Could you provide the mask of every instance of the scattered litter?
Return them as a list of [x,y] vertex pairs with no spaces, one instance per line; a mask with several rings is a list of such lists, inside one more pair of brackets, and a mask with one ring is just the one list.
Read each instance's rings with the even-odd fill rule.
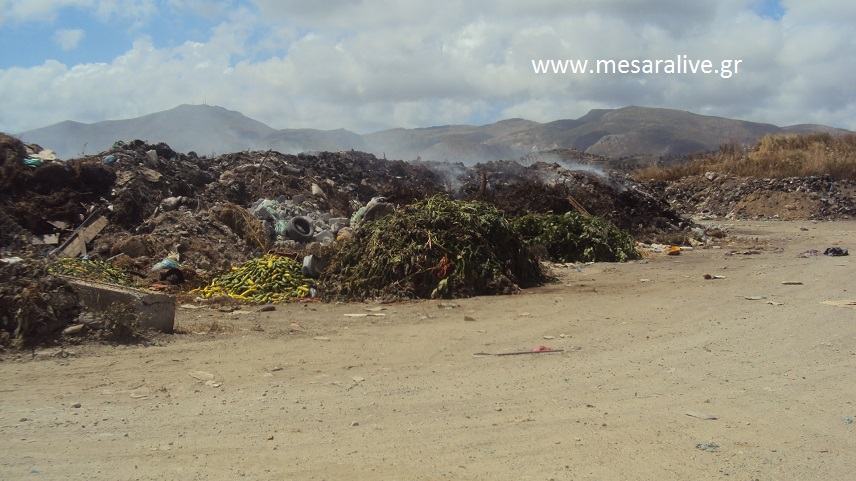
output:
[[371,312],[379,312],[387,309],[386,307],[378,306],[374,307],[372,307],[364,308],[364,310]]
[[714,442],[709,442],[707,443],[700,443],[696,445],[697,449],[709,452],[718,452],[721,446]]
[[832,306],[839,307],[851,308],[856,309],[856,300],[828,300],[821,303]]
[[767,304],[775,306],[780,306],[784,305],[783,303],[771,300],[767,302]]
[[332,340],[328,337],[321,336],[320,336],[313,337],[313,340],[320,341],[328,341]]
[[854,417],[852,416],[844,416],[843,419],[844,424],[849,425],[855,424],[854,423]]
[[766,296],[745,296],[744,299],[753,301],[766,299]]
[[704,274],[704,279],[709,280],[722,279],[726,279],[726,276],[718,275]]
[[344,317],[354,318],[377,317],[385,317],[386,315],[385,313],[371,312],[369,313],[348,313],[344,314],[343,313]]
[[694,411],[688,411],[684,414],[691,417],[700,419],[705,420],[717,420],[718,416],[715,415],[702,413]]
[[464,316],[464,321],[469,322],[474,322],[477,320],[473,317],[469,316]]
[[531,350],[527,351],[518,351],[495,353],[482,352],[474,353],[473,356],[510,356],[517,355],[538,354],[557,353],[564,352],[564,349],[554,349],[547,346],[540,345],[536,347]]
[[815,249],[811,249],[803,252],[798,255],[799,258],[808,258],[815,257],[820,255],[819,251]]
[[209,372],[201,371],[189,371],[188,375],[199,381],[212,381],[215,376]]
[[803,282],[799,281],[784,281],[783,280],[782,285],[803,285]]
[[831,247],[824,250],[824,255],[836,257],[841,256],[848,256],[849,253],[848,249],[839,247]]

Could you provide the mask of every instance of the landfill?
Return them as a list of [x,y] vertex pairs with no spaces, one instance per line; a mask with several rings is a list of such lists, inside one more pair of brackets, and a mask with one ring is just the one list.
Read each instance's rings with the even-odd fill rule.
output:
[[[63,161],[39,146],[26,146],[11,136],[0,136],[0,217],[2,258],[37,261],[41,267],[19,272],[51,304],[56,296],[57,314],[41,328],[17,326],[6,320],[7,344],[20,337],[48,339],[77,316],[58,295],[63,279],[77,278],[169,293],[204,303],[233,302],[261,303],[380,298],[437,298],[509,293],[550,281],[541,261],[624,261],[638,258],[634,242],[683,243],[706,235],[648,187],[619,172],[571,169],[550,163],[491,162],[468,167],[453,163],[389,160],[356,151],[285,154],[273,151],[248,151],[210,157],[175,152],[167,145],[139,141],[117,142],[103,153]],[[11,320],[24,294],[20,292],[16,301],[4,304],[4,315]]]
[[673,181],[655,181],[647,184],[650,189],[669,203],[671,207],[681,212],[706,218],[802,220],[843,220],[856,218],[856,180],[835,179],[830,176],[815,176],[780,178],[765,178],[741,177],[723,173],[708,172],[704,175],[687,176]]

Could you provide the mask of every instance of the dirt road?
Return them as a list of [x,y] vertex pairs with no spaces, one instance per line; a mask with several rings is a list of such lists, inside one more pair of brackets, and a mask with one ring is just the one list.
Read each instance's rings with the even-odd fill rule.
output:
[[[839,245],[856,249],[856,223],[740,223],[732,228],[742,245],[620,265],[600,264],[561,271],[559,283],[518,295],[454,301],[455,307],[432,301],[389,305],[377,313],[370,304],[282,306],[269,313],[224,313],[180,308],[179,324],[184,333],[149,347],[76,346],[65,358],[48,349],[31,356],[7,356],[0,364],[0,479],[9,480],[325,480],[810,480],[850,480],[856,472],[856,310],[823,302],[856,299],[853,256],[798,258],[799,252]],[[561,353],[480,358],[473,353],[527,350],[541,344],[565,351]],[[378,317],[348,317],[344,314],[386,314]],[[759,253],[726,255],[729,249]],[[704,273],[726,277],[706,281]]]

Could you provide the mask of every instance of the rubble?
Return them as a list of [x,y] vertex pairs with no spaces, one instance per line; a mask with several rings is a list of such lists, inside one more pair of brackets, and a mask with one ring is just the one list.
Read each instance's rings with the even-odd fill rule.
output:
[[10,346],[25,347],[52,341],[61,331],[76,319],[81,310],[77,294],[65,280],[49,274],[46,263],[38,260],[22,260],[14,263],[0,262],[0,346]]
[[820,220],[849,219],[856,217],[856,180],[836,180],[829,176],[792,177],[775,179],[738,177],[722,173],[709,172],[705,175],[688,176],[672,181],[653,181],[648,183],[649,187],[664,198],[676,209],[680,211],[709,218],[765,219],[793,220],[816,219]]
[[509,216],[514,217],[534,213],[547,213],[562,214],[573,211],[598,216],[629,232],[640,241],[650,242],[663,240],[674,241],[691,236],[690,228],[694,225],[644,185],[636,182],[628,174],[601,171],[592,167],[584,170],[570,170],[558,164],[537,162],[525,167],[515,162],[496,161],[477,165],[462,178],[461,194],[463,198],[482,200],[493,203]]
[[[319,279],[318,287],[330,298],[361,298],[376,295],[406,297],[454,297],[483,293],[508,292],[543,281],[543,274],[518,234],[510,231],[508,219],[535,213],[562,215],[571,212],[597,216],[645,241],[694,236],[692,224],[638,183],[621,174],[588,170],[570,170],[557,164],[538,162],[525,166],[512,162],[493,162],[470,167],[446,163],[387,160],[356,151],[291,155],[270,151],[240,152],[209,158],[175,152],[166,144],[149,144],[143,141],[117,142],[108,152],[62,162],[45,153],[39,166],[26,166],[24,159],[43,150],[3,135],[0,139],[0,218],[3,255],[84,257],[106,262],[128,274],[132,285],[182,293],[208,284],[232,268],[271,253],[298,259],[309,258],[305,274]],[[396,255],[371,251],[373,244],[426,236],[429,246],[419,259],[393,259]],[[618,261],[631,257],[630,250],[600,251],[592,244],[579,257]],[[440,236],[458,247],[443,254],[432,244]],[[487,241],[473,236],[472,229],[485,229],[498,238]],[[470,270],[469,261],[487,268],[488,275]],[[382,273],[368,263],[377,262],[391,270]],[[421,222],[441,230],[427,235]],[[451,217],[445,220],[431,217],[432,210]],[[164,269],[153,269],[166,259],[172,262]],[[389,245],[390,252],[411,247]],[[417,274],[415,265],[430,270]],[[442,202],[437,193],[451,197]],[[474,256],[462,261],[457,255]]]

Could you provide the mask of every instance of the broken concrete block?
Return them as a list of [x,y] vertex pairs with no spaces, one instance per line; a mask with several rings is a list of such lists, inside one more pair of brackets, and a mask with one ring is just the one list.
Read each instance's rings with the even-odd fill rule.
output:
[[175,300],[174,296],[148,291],[77,279],[62,276],[72,287],[78,295],[84,307],[90,311],[101,312],[108,311],[118,305],[128,305],[138,314],[139,327],[145,329],[153,329],[168,333],[174,332]]

